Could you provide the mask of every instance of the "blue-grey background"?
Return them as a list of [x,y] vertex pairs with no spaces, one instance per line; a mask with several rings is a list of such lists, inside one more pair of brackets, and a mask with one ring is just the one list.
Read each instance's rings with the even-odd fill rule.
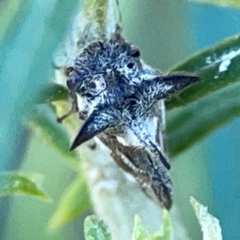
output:
[[[223,231],[223,239],[240,239],[240,232],[237,226],[240,221],[240,160],[240,136],[239,132],[240,124],[240,118],[235,119],[229,124],[218,131],[210,135],[205,144],[207,177],[209,178],[209,185],[212,201],[209,205],[211,212],[220,219],[220,221]],[[196,4],[190,4],[189,13],[190,11],[190,18],[194,20],[192,26],[196,35],[196,39],[193,45],[194,49],[198,50],[209,46],[222,39],[234,34],[239,33],[240,15],[240,11],[236,10]],[[215,106],[218,107],[218,103],[209,103]]]

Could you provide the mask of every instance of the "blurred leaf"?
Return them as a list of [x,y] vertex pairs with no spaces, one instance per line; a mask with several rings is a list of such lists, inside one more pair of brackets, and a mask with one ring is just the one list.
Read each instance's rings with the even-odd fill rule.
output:
[[83,177],[79,177],[73,181],[67,188],[64,192],[59,202],[59,204],[56,210],[50,220],[48,225],[50,230],[56,230],[60,228],[65,224],[78,216],[83,212],[88,209],[92,208],[91,201],[88,190],[88,188],[85,182]]
[[96,215],[87,216],[84,222],[84,230],[85,240],[110,240],[111,238],[111,236],[108,228],[104,221],[99,219]]
[[200,77],[201,81],[196,83],[182,91],[181,93],[172,98],[168,101],[166,103],[167,110],[181,106],[183,106],[193,101],[195,101],[206,95],[226,86],[232,83],[239,81],[240,77],[240,35],[236,35],[225,40],[209,48],[198,53],[194,56],[190,58],[186,61],[171,69],[171,71],[181,71],[194,72]]
[[43,103],[50,103],[54,101],[65,100],[69,99],[68,98],[68,91],[65,87],[61,85],[56,83],[51,82],[44,85],[40,88],[40,90],[38,96],[36,97],[36,101],[38,104]]
[[59,123],[57,123],[55,114],[53,112],[47,105],[43,105],[41,106],[36,106],[33,111],[31,111],[27,119],[27,122],[31,127],[34,131],[36,131],[41,134],[42,137],[50,144],[58,150],[61,154],[65,156],[66,162],[73,170],[75,170],[79,169],[78,164],[77,156],[75,151],[69,151],[70,142],[69,138],[69,134],[68,134],[66,129]]
[[142,224],[140,217],[137,215],[135,215],[134,220],[134,226],[133,231],[132,240],[144,240],[148,239],[149,235],[149,233]]
[[238,0],[192,0],[190,1],[194,1],[202,3],[207,3],[214,4],[224,7],[231,7],[240,8],[240,1]]
[[219,220],[214,217],[210,214],[208,212],[207,207],[206,207],[201,204],[195,199],[192,197],[191,196],[190,201],[193,207],[198,220],[201,226],[201,227],[203,234],[203,240],[222,240],[222,236],[221,229],[219,222]]
[[[14,27],[22,21],[31,7],[31,1],[29,0],[22,1],[20,0],[9,0],[7,1],[0,1],[0,17],[1,15],[0,22],[0,27],[1,25],[0,32],[0,40],[3,40],[3,36],[5,41],[7,40],[13,40],[16,33],[16,29]],[[6,33],[7,29],[9,31]],[[11,34],[12,39],[10,37]],[[0,44],[1,46],[1,41]]]
[[[19,128],[21,127],[22,118],[29,109],[38,90],[40,85],[44,83],[49,77],[49,69],[51,66],[53,52],[64,37],[69,25],[69,21],[72,17],[76,9],[79,4],[79,0],[59,1],[61,0],[52,1],[50,5],[48,1],[43,1],[39,0],[33,1],[25,0],[27,1],[20,1],[17,8],[11,7],[12,10],[16,12],[3,31],[0,30],[3,36],[0,40],[0,75],[1,83],[4,88],[0,88],[0,111],[5,120],[0,122],[0,133],[1,131],[0,143],[1,147],[0,152],[0,169],[6,169],[7,163],[11,157],[14,148],[13,139],[18,139]],[[2,4],[7,4],[5,0]],[[20,15],[20,19],[16,18]]]
[[184,107],[170,111],[167,116],[167,139],[170,155],[174,156],[185,150],[195,143],[203,138],[210,133],[231,120],[240,115],[240,83],[238,82],[210,94],[203,98]]
[[162,218],[161,227],[160,231],[157,232],[152,235],[148,240],[171,240],[172,238],[172,229],[171,222],[169,214],[167,210],[163,210]]
[[0,174],[0,197],[4,197],[9,196],[13,194],[23,194],[36,197],[40,199],[46,201],[50,201],[49,197],[45,194],[43,190],[41,190],[40,183],[43,177],[39,174],[33,173],[27,173],[7,172],[9,173],[4,173]]
[[[194,72],[201,77],[201,81],[191,86],[166,103],[168,117],[167,124],[167,138],[170,155],[173,156],[183,151],[219,127],[236,117],[240,115],[240,110],[239,106],[240,100],[239,93],[240,87],[239,83],[240,75],[240,36],[234,36],[208,49],[201,52],[173,69],[176,71],[183,71]],[[181,108],[176,108],[181,106]]]
[[14,15],[17,11],[19,7],[20,1],[20,0],[14,0],[10,1],[0,2],[0,15],[1,13],[0,23],[1,27],[0,32],[0,38],[1,40],[3,36]]

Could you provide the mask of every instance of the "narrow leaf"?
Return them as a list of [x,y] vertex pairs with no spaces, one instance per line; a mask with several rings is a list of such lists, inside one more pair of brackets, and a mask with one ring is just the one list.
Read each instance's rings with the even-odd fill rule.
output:
[[147,239],[152,240],[171,240],[172,238],[172,229],[171,222],[169,214],[167,210],[163,210],[161,226],[160,231],[159,231],[155,233],[149,238]]
[[236,35],[225,40],[209,48],[198,53],[194,56],[190,58],[186,61],[171,69],[173,71],[181,71],[194,72],[200,77],[201,81],[187,88],[178,95],[172,98],[166,104],[167,109],[169,110],[173,108],[185,105],[193,101],[195,101],[206,95],[226,86],[232,83],[239,81],[240,71],[240,35]]
[[[1,101],[0,111],[5,120],[0,122],[1,135],[0,142],[1,149],[0,152],[0,168],[4,169],[8,168],[8,161],[11,159],[13,151],[17,143],[13,142],[15,138],[19,140],[19,129],[23,118],[30,107],[38,89],[39,85],[44,83],[49,75],[49,69],[51,65],[52,57],[54,51],[65,35],[66,31],[69,26],[69,19],[71,19],[79,2],[78,0],[60,1],[62,0],[51,1],[51,5],[48,1],[29,1],[31,0],[20,1],[18,6],[5,9],[5,7],[10,1],[1,1],[1,10],[0,14],[1,22],[8,21],[5,26],[1,27],[0,33],[1,37],[0,42],[0,74],[1,84],[5,87],[0,88],[0,103]],[[3,15],[9,15],[13,19],[1,19]],[[7,13],[2,14],[3,10]],[[10,10],[10,12],[5,11]]]
[[142,222],[139,216],[137,215],[135,215],[134,220],[134,226],[133,231],[132,240],[145,240],[149,237],[149,233],[142,224]]
[[86,210],[92,208],[89,194],[88,189],[83,177],[79,177],[72,182],[64,192],[59,202],[59,204],[53,215],[49,221],[48,225],[49,229],[54,230],[56,230],[62,227],[63,225],[72,220],[78,216]]
[[42,105],[40,106],[36,106],[33,111],[31,111],[28,117],[27,122],[30,127],[35,131],[36,131],[50,144],[57,149],[60,153],[66,157],[66,163],[75,170],[78,169],[78,165],[77,156],[75,152],[74,151],[70,152],[69,150],[70,144],[70,139],[66,129],[59,123],[57,123],[55,114],[53,112],[47,105]]
[[[30,0],[23,1],[19,0],[13,0],[5,2],[1,1],[0,2],[0,17],[1,15],[0,22],[0,27],[1,25],[0,34],[0,40],[1,38],[0,44],[0,48],[2,47],[1,46],[4,42],[10,44],[15,39],[19,32],[17,31],[16,27],[21,25],[24,20],[26,23],[26,17],[28,17],[33,5],[32,1]],[[2,57],[1,55],[0,58]]]
[[50,82],[41,87],[38,95],[36,98],[36,103],[50,103],[54,101],[65,100],[69,99],[68,98],[68,90],[63,86],[59,84],[51,82]]
[[219,220],[214,217],[209,213],[208,212],[207,207],[206,207],[201,204],[195,199],[192,197],[191,196],[190,201],[193,207],[198,220],[201,226],[201,227],[203,234],[203,240],[222,240],[222,236],[221,229],[219,222]]
[[172,110],[168,112],[167,131],[167,138],[169,149],[170,155],[174,156],[178,154],[188,148],[195,143],[200,140],[213,131],[234,118],[240,115],[240,97],[239,93],[240,89],[240,83],[238,82],[215,92],[199,100],[188,105],[188,106],[177,109]]
[[84,230],[85,240],[110,240],[111,238],[111,236],[108,228],[104,221],[99,219],[96,215],[87,216],[84,222]]
[[218,5],[224,7],[229,7],[240,8],[240,1],[238,0],[192,0],[190,1],[195,1],[201,3],[206,3]]
[[8,173],[4,173],[0,174],[0,197],[4,197],[9,196],[15,194],[21,194],[36,197],[42,200],[46,201],[50,201],[50,199],[49,198],[41,188],[40,184],[43,177],[39,174],[33,173],[26,173],[10,172],[6,172]]

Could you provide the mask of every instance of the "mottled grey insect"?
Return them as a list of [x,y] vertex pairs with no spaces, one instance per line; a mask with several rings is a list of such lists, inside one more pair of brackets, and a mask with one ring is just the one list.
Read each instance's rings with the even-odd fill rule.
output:
[[166,208],[170,209],[172,203],[171,194],[171,182],[167,175],[167,171],[170,166],[157,138],[158,124],[157,125],[158,109],[158,102],[163,99],[177,92],[190,84],[200,80],[197,76],[184,73],[164,76],[158,71],[150,67],[143,62],[140,57],[140,50],[133,45],[125,41],[118,30],[110,40],[95,42],[86,47],[82,53],[76,58],[75,65],[69,75],[67,85],[71,92],[80,98],[84,103],[82,109],[79,109],[79,116],[85,121],[73,143],[71,149],[72,150],[86,141],[101,133],[100,138],[112,151],[112,155],[114,159],[120,167],[134,176],[139,182],[145,193]]

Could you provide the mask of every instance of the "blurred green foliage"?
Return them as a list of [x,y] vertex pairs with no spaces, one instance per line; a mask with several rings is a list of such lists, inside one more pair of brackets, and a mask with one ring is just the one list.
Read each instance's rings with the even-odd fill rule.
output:
[[39,104],[50,103],[55,101],[64,100],[66,101],[67,100],[69,96],[68,91],[65,87],[59,84],[51,82],[49,82],[42,86],[39,90],[38,95],[36,98],[36,103]]
[[212,94],[219,89],[226,88],[229,84],[240,81],[239,80],[240,65],[239,67],[240,52],[238,51],[240,46],[240,35],[235,35],[216,44],[196,54],[185,61],[172,68],[171,71],[181,71],[194,72],[200,77],[201,81],[191,86],[183,91],[175,97],[173,97],[168,101],[166,103],[167,109],[171,109],[177,107],[186,105],[193,101],[196,101],[210,93]]
[[[35,0],[37,1],[23,1],[16,5],[12,14],[4,14],[5,8],[0,8],[1,21],[9,22],[8,27],[0,34],[4,34],[1,39],[0,46],[0,75],[1,83],[4,87],[0,89],[0,101],[3,103],[0,110],[5,119],[0,125],[1,134],[0,141],[2,148],[0,154],[1,159],[0,166],[2,170],[6,169],[8,160],[12,155],[14,148],[13,139],[17,138],[21,124],[22,119],[24,115],[31,107],[34,98],[39,88],[49,77],[49,68],[51,65],[52,54],[65,34],[78,2],[77,0],[71,0],[67,2],[55,1],[52,5],[45,1]],[[15,1],[12,4],[13,7]]]
[[[168,212],[165,210],[163,214],[162,219],[161,229],[153,234],[149,234],[147,230],[143,225],[141,220],[138,215],[135,216],[134,221],[134,226],[132,236],[132,240],[168,240],[172,239],[172,230],[170,218]],[[111,236],[108,228],[105,222],[97,217],[96,215],[91,215],[86,218],[84,223],[84,227],[85,239],[88,240],[110,240]]]
[[28,117],[26,121],[26,124],[40,134],[47,142],[58,150],[65,157],[67,165],[70,166],[73,170],[79,169],[78,164],[77,155],[75,151],[69,151],[70,142],[69,138],[69,134],[67,132],[63,127],[61,124],[57,123],[56,116],[54,109],[54,107],[50,107],[50,105],[41,105],[33,108],[28,115]]
[[48,226],[50,230],[56,230],[63,226],[65,224],[78,216],[88,209],[92,209],[91,201],[86,183],[85,184],[85,180],[82,176],[77,178],[67,187],[67,188],[63,193],[58,206],[50,220]]
[[50,201],[50,200],[46,193],[42,190],[40,186],[40,182],[42,181],[42,177],[40,174],[32,173],[31,173],[10,172],[6,173],[2,173],[0,176],[0,197],[4,197],[9,196],[13,194],[26,194],[30,196],[33,196],[45,201]]

